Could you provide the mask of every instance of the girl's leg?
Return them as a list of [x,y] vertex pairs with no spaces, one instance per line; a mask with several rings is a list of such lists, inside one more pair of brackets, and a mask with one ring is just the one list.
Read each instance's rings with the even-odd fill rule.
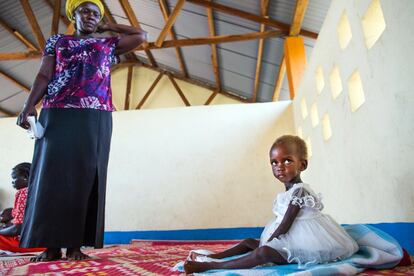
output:
[[201,272],[213,269],[235,269],[252,268],[258,265],[262,265],[270,262],[277,264],[286,264],[287,262],[280,254],[279,252],[267,246],[263,246],[256,249],[250,254],[233,260],[222,262],[201,262],[187,261],[184,265],[185,272],[188,273]]
[[62,253],[60,248],[47,248],[45,251],[35,257],[30,258],[30,262],[45,262],[57,260],[62,258]]
[[[218,259],[220,259],[228,257],[240,255],[254,250],[259,247],[259,241],[251,238],[249,238],[244,240],[238,244],[222,252],[208,255],[208,257]],[[190,260],[195,260],[196,256],[200,255],[202,255],[194,252],[190,255]]]
[[75,260],[82,260],[90,258],[89,256],[81,252],[80,248],[78,247],[76,248],[67,248],[66,256],[68,260],[74,261]]

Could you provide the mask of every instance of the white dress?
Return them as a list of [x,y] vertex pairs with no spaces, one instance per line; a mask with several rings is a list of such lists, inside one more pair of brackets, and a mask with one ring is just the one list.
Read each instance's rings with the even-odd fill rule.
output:
[[[320,212],[323,208],[321,201],[321,196],[314,193],[307,184],[301,183],[296,183],[292,188],[285,192],[278,194],[273,206],[273,213],[277,216],[267,224],[261,235],[260,242],[260,246],[268,246],[276,250],[290,263],[297,263],[301,266],[305,266],[309,264],[324,263],[346,258],[355,253],[358,249],[357,243],[348,235],[344,229],[329,216]],[[287,233],[279,236],[268,242],[268,240],[275,231],[281,222],[288,207],[291,202],[301,208],[298,214]]]

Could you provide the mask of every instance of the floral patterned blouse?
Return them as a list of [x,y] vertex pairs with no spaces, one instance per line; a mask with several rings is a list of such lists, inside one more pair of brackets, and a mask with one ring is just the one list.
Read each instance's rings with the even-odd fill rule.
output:
[[115,62],[116,58],[114,51],[119,41],[119,37],[96,38],[79,38],[67,35],[58,34],[50,37],[47,42],[42,56],[56,56],[56,62],[54,75],[47,88],[47,92],[43,100],[43,108],[88,108],[109,111],[113,111],[110,72],[110,65]]

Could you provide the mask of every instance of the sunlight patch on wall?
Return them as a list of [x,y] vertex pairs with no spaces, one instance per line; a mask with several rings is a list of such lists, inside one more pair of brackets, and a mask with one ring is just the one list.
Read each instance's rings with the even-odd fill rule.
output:
[[362,83],[359,71],[355,70],[353,74],[351,76],[348,81],[348,86],[350,103],[352,112],[354,112],[358,110],[362,105],[365,101],[365,97]]
[[321,94],[325,85],[324,77],[323,74],[323,70],[321,66],[318,66],[316,72],[315,76],[316,82],[316,86],[318,94]]
[[330,79],[331,91],[333,99],[336,99],[342,92],[343,88],[339,70],[338,66],[334,65],[334,66],[330,74]]
[[308,158],[311,158],[312,156],[312,146],[310,137],[309,137],[305,139],[306,145],[307,145],[308,153]]
[[301,101],[301,106],[302,118],[305,119],[307,118],[308,114],[307,108],[307,104],[305,98],[303,97]]
[[367,10],[362,19],[362,24],[365,41],[367,48],[370,49],[377,41],[385,30],[386,26],[383,13],[380,2],[379,0],[373,0]]
[[314,103],[311,108],[311,113],[310,111],[311,117],[312,127],[316,127],[319,123],[319,118],[318,109],[316,103]]
[[337,31],[340,48],[343,50],[348,46],[351,40],[352,36],[351,28],[350,25],[348,17],[345,11],[344,11],[339,21],[339,23],[337,27]]
[[326,113],[323,117],[322,122],[323,136],[325,141],[329,140],[331,138],[332,134],[331,124],[330,121],[330,117],[328,113]]

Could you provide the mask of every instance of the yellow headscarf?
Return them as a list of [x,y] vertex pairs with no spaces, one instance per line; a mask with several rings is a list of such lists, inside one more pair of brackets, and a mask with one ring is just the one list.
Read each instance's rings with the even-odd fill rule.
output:
[[66,3],[66,8],[65,6],[66,14],[67,18],[72,22],[75,22],[75,19],[74,12],[78,6],[79,7],[82,4],[86,2],[89,2],[94,4],[99,8],[101,16],[101,20],[103,18],[104,14],[104,7],[101,1],[99,0],[67,0]]

